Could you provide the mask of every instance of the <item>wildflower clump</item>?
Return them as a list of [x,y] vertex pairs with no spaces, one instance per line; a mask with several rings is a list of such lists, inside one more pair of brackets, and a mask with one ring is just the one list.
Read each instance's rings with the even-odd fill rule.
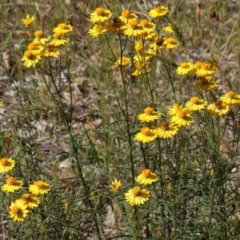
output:
[[[135,49],[131,69],[131,75],[135,77],[141,77],[152,71],[151,63],[156,56],[158,51],[162,49],[169,50],[176,49],[179,45],[178,40],[171,36],[164,37],[160,36],[156,27],[154,20],[164,17],[169,11],[168,7],[162,6],[157,6],[149,11],[149,16],[139,18],[137,14],[133,12],[128,9],[124,9],[119,16],[112,18],[112,12],[108,10],[101,7],[96,8],[90,15],[90,19],[89,19],[92,24],[88,31],[89,35],[94,38],[100,38],[109,33],[114,34],[112,33],[118,34],[121,39],[124,37],[131,39],[135,42],[135,45],[139,45]],[[114,65],[119,65],[117,66],[124,67],[129,66],[131,62],[129,58],[121,56],[121,58],[114,62]],[[150,16],[152,20],[148,18]],[[141,46],[141,49],[138,48]]]
[[[27,49],[24,53],[22,59],[22,61],[25,67],[30,68],[30,67],[34,67],[38,64],[41,59],[47,58],[49,59],[58,57],[60,54],[60,47],[64,46],[65,44],[69,42],[69,37],[68,39],[67,34],[73,30],[73,28],[70,24],[64,23],[60,23],[52,30],[54,34],[50,35],[49,35],[45,33],[40,29],[37,30],[33,33],[34,37],[30,42]],[[31,17],[30,18],[28,14],[25,19],[22,19],[22,23],[25,27],[29,27],[30,28],[35,21],[35,16]]]

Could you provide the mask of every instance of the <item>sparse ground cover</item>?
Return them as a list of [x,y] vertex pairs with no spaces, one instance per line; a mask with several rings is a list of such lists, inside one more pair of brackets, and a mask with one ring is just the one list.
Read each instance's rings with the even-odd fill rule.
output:
[[0,99],[2,103],[0,109],[1,126],[0,135],[0,175],[1,239],[220,239],[240,239],[239,153],[240,121],[239,56],[240,52],[239,3],[235,1],[160,1],[77,1],[73,0],[35,1],[7,1],[1,0],[0,49],[2,60],[0,66]]

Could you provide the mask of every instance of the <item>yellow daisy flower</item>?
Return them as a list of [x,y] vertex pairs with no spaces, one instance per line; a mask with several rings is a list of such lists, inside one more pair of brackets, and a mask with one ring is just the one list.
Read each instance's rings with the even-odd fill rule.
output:
[[29,186],[29,192],[30,192],[35,195],[42,195],[48,193],[48,192],[50,189],[50,188],[49,184],[41,180],[38,180],[36,181],[32,184]]
[[24,203],[27,205],[27,209],[30,210],[36,208],[40,203],[40,199],[31,195],[32,194],[26,193],[24,194],[19,198],[24,201]]
[[159,35],[156,35],[152,37],[150,42],[149,45],[150,48],[156,51],[162,49],[164,47],[163,44],[165,40],[165,37],[163,37]]
[[157,175],[154,173],[152,173],[150,169],[143,169],[141,174],[137,176],[136,181],[137,182],[144,185],[151,185],[152,183],[157,181],[158,179]]
[[53,35],[53,40],[49,43],[52,45],[56,47],[62,46],[66,44],[69,40],[69,39],[65,37],[65,33],[64,35],[63,33],[59,31],[60,32],[55,32]]
[[23,181],[22,180],[18,180],[15,178],[11,176],[12,177],[8,177],[6,180],[6,184],[3,185],[1,189],[3,190],[1,191],[12,193],[22,188],[23,184]]
[[144,28],[143,29],[142,37],[147,37],[149,34],[154,33],[155,33],[156,25],[148,20],[148,19],[145,18],[141,20],[139,24],[140,25]]
[[144,113],[138,115],[138,120],[142,122],[152,122],[159,119],[161,115],[160,112],[156,111],[154,111],[154,109],[150,107],[146,107],[144,110]]
[[211,58],[209,59],[207,59],[206,63],[209,64],[209,68],[213,70],[214,71],[215,71],[219,70],[219,66],[217,61],[215,59]]
[[21,23],[25,26],[23,27],[29,28],[27,27],[33,26],[31,25],[35,22],[36,18],[35,16],[31,16],[31,18],[28,14],[26,17],[21,19]]
[[133,20],[129,21],[122,29],[123,29],[123,34],[129,37],[139,37],[144,33],[143,28],[137,21],[138,20]]
[[132,20],[136,20],[137,19],[137,15],[136,14],[129,11],[130,10],[124,9],[126,10],[123,10],[120,17],[119,18],[122,22],[126,24],[130,21]]
[[38,45],[41,44],[43,45],[49,41],[51,37],[44,34],[42,30],[38,30],[36,31],[35,31],[34,35],[35,37],[33,41],[33,43]]
[[150,71],[151,69],[146,62],[147,61],[135,61],[134,66],[134,70],[133,68],[131,75],[133,76],[137,76],[135,77],[143,75]]
[[0,173],[5,173],[11,171],[15,166],[15,161],[13,159],[9,158],[1,158],[0,161]]
[[121,190],[122,182],[123,181],[119,180],[114,179],[111,183],[109,187],[110,189],[110,191],[115,192],[119,192]]
[[17,201],[11,203],[10,208],[10,217],[13,218],[14,221],[19,221],[17,222],[23,221],[25,217],[26,217],[29,212],[27,209],[27,206],[23,200],[19,199],[15,200]]
[[136,186],[135,188],[129,189],[127,193],[125,193],[125,198],[126,202],[127,202],[132,206],[136,205],[137,206],[138,206],[145,203],[148,199],[149,201],[149,191],[145,189],[141,189],[140,187]]
[[4,106],[3,102],[0,102],[0,107]]
[[166,7],[162,5],[157,5],[157,6],[150,10],[149,12],[149,16],[152,18],[160,18],[166,15],[169,11],[168,7]]
[[107,29],[105,26],[97,24],[94,24],[94,26],[92,28],[88,30],[88,34],[91,36],[95,38],[99,37],[104,34],[106,33]]
[[135,63],[138,62],[145,62],[151,60],[155,55],[155,50],[154,53],[148,50],[149,51],[145,51],[143,50],[142,52],[138,52],[136,55],[135,54],[133,58]]
[[179,42],[175,39],[170,37],[166,37],[168,38],[165,38],[163,44],[162,43],[163,48],[169,49],[173,49],[177,47],[179,44]]
[[131,61],[129,60],[131,59],[125,56],[122,56],[122,58],[120,58],[113,64],[116,66],[120,66],[125,67],[129,66],[129,65]]
[[232,91],[228,91],[224,96],[220,97],[220,100],[224,103],[228,105],[239,104],[240,104],[240,95],[235,93]]
[[170,34],[174,33],[174,31],[171,25],[169,23],[169,25],[163,28],[163,30],[165,33],[169,33]]
[[44,46],[44,48],[40,55],[43,58],[55,58],[59,56],[60,55],[60,51],[59,48],[49,43],[46,43]]
[[201,77],[210,75],[214,73],[214,69],[213,71],[210,67],[210,64],[206,62],[197,61],[195,64],[194,74],[197,76]]
[[199,111],[203,109],[204,109],[207,104],[203,99],[199,99],[199,98],[195,96],[193,97],[192,97],[188,103],[187,102],[185,106],[187,110],[192,111]]
[[159,124],[155,127],[154,126],[153,132],[160,138],[162,139],[173,138],[175,134],[176,135],[178,131],[178,126],[177,128],[174,124],[167,122],[163,122]]
[[99,8],[96,8],[94,12],[90,14],[90,21],[93,23],[102,23],[110,19],[112,15],[111,11],[103,8],[101,7],[97,7]]
[[177,104],[174,104],[172,108],[168,110],[168,115],[173,116],[177,114],[180,110],[185,110],[185,107],[181,105]]
[[192,63],[188,62],[182,62],[178,67],[176,71],[177,73],[177,74],[181,75],[185,75],[192,71],[194,69],[194,65]]
[[40,55],[33,54],[31,50],[28,50],[24,52],[24,55],[21,61],[24,61],[24,66],[28,68],[31,67],[35,67],[37,63],[38,63],[41,58]]
[[210,114],[216,116],[221,116],[226,115],[229,111],[230,110],[229,105],[219,100],[220,101],[216,101],[216,102],[209,105],[208,105],[207,109]]
[[142,129],[141,127],[141,131],[135,135],[135,140],[136,140],[143,143],[147,143],[151,142],[155,140],[157,136],[156,135],[152,130],[147,127],[143,127]]
[[72,31],[73,29],[73,27],[69,24],[65,23],[61,23],[57,25],[58,26],[54,28],[53,31],[54,32],[60,32],[64,34],[65,34]]
[[134,48],[137,53],[143,53],[144,49],[144,45],[142,40],[138,41],[135,41],[134,44]]
[[113,20],[109,22],[106,26],[106,28],[108,31],[117,32],[122,32],[122,28],[124,25],[123,21],[119,18],[114,18]]
[[212,76],[204,76],[206,77],[201,77],[195,84],[196,88],[200,89],[199,90],[209,91],[216,90],[214,89],[218,88],[219,84],[218,84],[213,80]]
[[191,114],[185,110],[179,110],[177,114],[172,117],[171,120],[172,123],[178,125],[176,126],[182,127],[189,126],[193,121]]
[[28,44],[28,50],[32,51],[31,52],[31,54],[37,55],[41,55],[40,54],[43,49],[44,48],[40,45],[33,42],[32,42]]

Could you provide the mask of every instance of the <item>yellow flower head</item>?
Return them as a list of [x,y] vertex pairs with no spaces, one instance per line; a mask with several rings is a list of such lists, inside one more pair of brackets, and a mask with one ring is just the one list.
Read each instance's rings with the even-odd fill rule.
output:
[[32,42],[28,44],[28,50],[32,51],[31,52],[31,54],[37,55],[41,55],[40,54],[43,49],[44,48],[40,45],[33,42]]
[[147,127],[143,127],[142,129],[141,127],[141,131],[135,135],[135,140],[136,140],[143,143],[147,143],[151,142],[155,140],[157,136],[156,135],[152,130]]
[[215,71],[219,70],[219,66],[217,61],[215,59],[211,58],[209,59],[205,62],[209,64],[209,68],[213,70],[214,71]]
[[106,26],[106,28],[108,31],[117,32],[122,32],[122,28],[124,25],[123,21],[119,18],[113,18],[113,20],[109,22]]
[[137,186],[131,189],[126,193],[125,194],[125,198],[126,202],[127,202],[132,206],[136,205],[137,206],[138,206],[145,203],[148,199],[149,201],[149,191],[148,191],[145,189],[141,189],[141,188]]
[[36,18],[35,16],[30,17],[28,14],[26,17],[21,19],[21,21],[24,26],[24,27],[29,28],[27,27],[33,26],[31,25],[35,22]]
[[216,116],[221,116],[226,115],[229,111],[230,110],[229,105],[228,105],[225,103],[219,100],[220,101],[216,101],[216,102],[209,105],[208,105],[207,109],[210,114]]
[[132,20],[136,20],[137,19],[137,15],[134,13],[133,13],[127,9],[123,10],[120,17],[119,18],[122,22],[126,24],[127,23]]
[[240,104],[240,95],[235,93],[232,91],[228,91],[224,96],[220,97],[220,100],[224,103],[228,105],[239,104]]
[[188,126],[193,122],[191,114],[185,110],[179,110],[181,111],[177,111],[179,112],[171,118],[171,122],[174,124],[175,124],[179,127],[183,127]]
[[24,194],[19,198],[24,201],[24,202],[27,206],[27,209],[30,210],[35,208],[39,205],[40,201],[39,198],[33,196],[30,194],[26,193]]
[[135,41],[134,46],[134,48],[137,53],[141,53],[142,54],[144,50],[144,44],[142,40],[138,41]]
[[119,192],[121,190],[122,182],[123,181],[119,180],[114,179],[111,183],[109,187],[110,189],[110,191],[115,192]]
[[151,34],[155,34],[156,25],[148,20],[148,19],[145,18],[141,20],[139,24],[140,25],[144,28],[143,29],[142,37],[148,37],[150,33]]
[[65,34],[60,31],[58,31],[54,33],[53,36],[53,40],[49,43],[52,45],[56,47],[62,46],[66,44],[69,40],[69,39],[65,37]]
[[168,115],[173,116],[177,114],[180,110],[185,110],[185,106],[184,108],[183,106],[178,104],[174,104],[172,108],[168,110]]
[[169,25],[163,28],[163,30],[165,33],[169,33],[170,34],[174,33],[174,31],[172,27],[173,26],[169,24]]
[[0,161],[0,173],[5,173],[11,171],[15,166],[15,161],[13,159],[9,158],[1,158]]
[[197,61],[195,64],[194,74],[199,77],[202,77],[210,75],[214,73],[214,72],[213,68],[212,70],[210,64],[206,62]]
[[23,184],[23,181],[22,180],[18,180],[15,178],[11,176],[6,179],[6,183],[3,185],[1,189],[3,190],[1,191],[12,193],[22,188]]
[[193,96],[187,104],[186,102],[186,109],[190,111],[199,111],[203,109],[204,109],[207,104],[203,99],[199,99],[198,97],[194,96],[194,98]]
[[90,29],[88,30],[88,34],[93,37],[96,38],[101,36],[106,33],[107,29],[106,26],[101,25],[97,24],[93,24],[95,25]]
[[156,51],[163,48],[164,46],[165,37],[163,37],[157,34],[158,35],[154,35],[151,39],[151,42],[149,43],[149,47],[154,50]]
[[36,65],[39,61],[41,59],[40,55],[37,55],[31,52],[33,51],[30,50],[28,50],[24,52],[24,55],[21,61],[25,62],[24,63],[24,66],[28,68],[31,67],[35,67]]
[[159,119],[161,115],[160,112],[156,111],[152,108],[151,107],[147,107],[144,109],[144,113],[138,115],[138,120],[142,122],[154,122],[154,121]]
[[[150,71],[151,69],[146,62],[147,61],[140,59],[142,60],[140,60],[135,61],[134,66],[134,70],[133,68],[131,75],[133,76],[137,76],[135,77],[143,75]],[[136,60],[136,58],[134,59]]]
[[29,186],[29,190],[32,194],[37,195],[42,195],[48,193],[48,192],[50,189],[50,188],[49,184],[41,180],[38,180],[33,183],[35,184],[32,184]]
[[163,6],[161,5],[157,5],[157,6],[150,10],[149,12],[149,16],[152,18],[160,18],[166,15],[169,11],[168,7]]
[[177,47],[179,44],[179,42],[175,39],[171,37],[167,37],[166,39],[165,37],[163,44],[162,43],[163,48],[169,49],[173,49]]
[[131,59],[125,56],[122,56],[122,58],[120,58],[113,64],[116,66],[120,66],[125,67],[129,66],[129,65],[131,61],[129,60]]
[[42,30],[37,30],[37,32],[36,30],[34,34],[35,36],[35,37],[33,41],[33,43],[38,45],[42,44],[43,45],[49,41],[50,40],[50,36],[45,35]]
[[61,23],[57,25],[58,26],[54,28],[53,31],[54,32],[60,32],[64,34],[65,34],[72,31],[73,29],[73,27],[69,24],[65,23]]
[[201,77],[195,84],[196,88],[200,89],[198,90],[210,91],[214,90],[220,85],[218,84],[213,80],[212,76],[204,76],[206,77]]
[[192,71],[194,69],[194,65],[192,63],[188,62],[182,62],[178,67],[176,71],[177,73],[177,74],[181,75],[185,75]]
[[46,43],[44,46],[44,48],[42,52],[41,53],[41,57],[44,58],[55,58],[59,56],[60,55],[60,51],[59,48],[49,43]]
[[13,218],[14,221],[18,221],[19,222],[24,220],[24,219],[27,215],[29,211],[27,210],[27,206],[23,200],[19,199],[15,200],[17,201],[11,203],[10,208],[10,217]]
[[144,32],[143,30],[143,26],[138,23],[137,20],[133,20],[129,21],[125,26],[123,26],[122,30],[123,28],[123,34],[129,37],[141,37]]
[[102,23],[110,19],[112,15],[111,11],[103,8],[102,7],[98,7],[98,9],[97,7],[93,13],[91,13],[90,17],[90,21],[93,23]]
[[137,176],[136,181],[137,182],[144,185],[151,185],[152,183],[157,181],[158,179],[157,175],[154,173],[152,173],[150,169],[143,169],[141,174]]
[[155,127],[154,127],[153,131],[158,137],[163,139],[172,138],[173,138],[175,134],[176,135],[178,131],[178,126],[177,128],[174,124],[167,122],[163,122],[159,124]]

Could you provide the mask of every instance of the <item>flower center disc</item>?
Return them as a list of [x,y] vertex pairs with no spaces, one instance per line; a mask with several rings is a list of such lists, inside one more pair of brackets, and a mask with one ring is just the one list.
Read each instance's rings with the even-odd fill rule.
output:
[[144,113],[149,114],[147,115],[151,115],[153,112],[154,111],[153,108],[149,107],[148,107],[144,109]]
[[141,188],[137,186],[138,187],[134,187],[132,190],[132,191],[135,197],[136,196],[140,196],[141,194]]

